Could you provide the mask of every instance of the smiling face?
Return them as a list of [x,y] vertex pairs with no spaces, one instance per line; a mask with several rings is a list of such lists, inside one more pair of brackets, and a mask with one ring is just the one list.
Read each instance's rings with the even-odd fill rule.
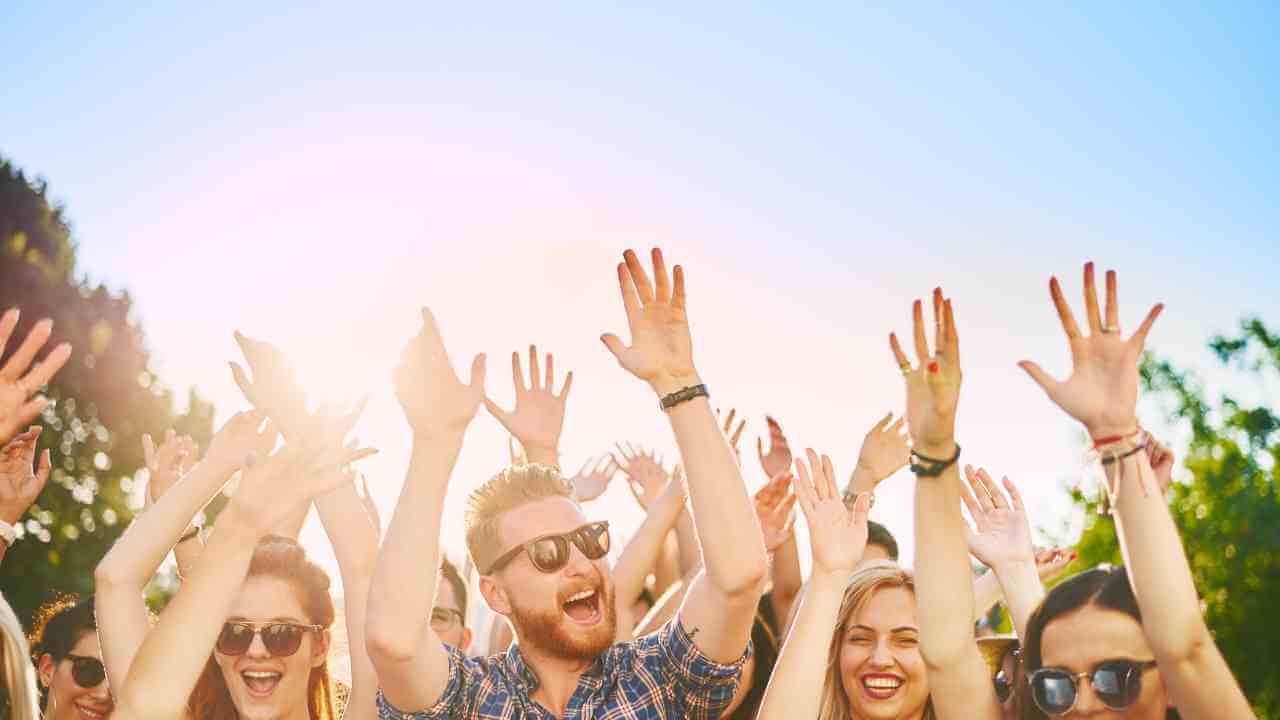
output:
[[[327,653],[328,639],[325,633],[308,631],[303,634],[298,652],[286,657],[271,656],[264,645],[261,633],[255,635],[247,652],[242,655],[225,655],[215,650],[214,655],[239,716],[246,720],[261,720],[287,718],[308,719],[307,690],[312,669],[323,664]],[[288,581],[267,575],[256,575],[246,579],[227,620],[259,624],[283,622],[307,625],[313,623],[304,613],[298,594]]]
[[[569,543],[569,562],[557,571],[547,573],[536,569],[525,552],[519,553],[507,566],[482,579],[481,590],[492,609],[510,618],[522,645],[565,659],[590,660],[609,647],[615,635],[616,617],[607,555],[590,561],[574,543]],[[540,536],[568,532],[588,523],[578,504],[566,497],[548,497],[513,508],[500,517],[499,532],[505,548],[513,548]]]
[[[1126,613],[1088,604],[1076,611],[1054,618],[1045,627],[1041,642],[1041,667],[1060,667],[1073,674],[1091,672],[1105,660],[1123,659],[1141,661],[1151,660],[1153,655],[1138,622]],[[1114,710],[1101,703],[1089,679],[1077,680],[1078,695],[1075,707],[1065,718],[1128,718],[1140,720],[1163,720],[1168,703],[1166,693],[1157,669],[1148,669],[1140,675],[1141,691],[1133,705],[1123,710]]]
[[49,689],[44,711],[46,720],[104,720],[114,708],[104,674],[102,681],[89,688],[82,687],[76,680],[74,674],[75,658],[92,658],[101,661],[101,652],[96,631],[89,630],[81,633],[80,637],[67,656],[60,661],[54,661],[51,655],[45,654],[40,658],[39,673],[41,684]]
[[908,588],[889,586],[874,591],[863,607],[854,614],[841,630],[839,649],[839,669],[842,688],[854,716],[865,720],[882,719],[908,720],[922,717],[929,698],[929,689],[924,662],[919,649],[919,631],[915,615],[915,596]]

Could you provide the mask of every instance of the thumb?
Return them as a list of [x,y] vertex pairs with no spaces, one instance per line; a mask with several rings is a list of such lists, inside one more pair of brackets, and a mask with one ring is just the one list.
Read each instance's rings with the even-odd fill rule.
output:
[[868,522],[868,516],[871,504],[871,497],[869,493],[863,492],[858,494],[852,509],[853,519],[855,526],[865,528]]
[[1029,361],[1020,361],[1018,364],[1045,392],[1051,396],[1053,395],[1059,383],[1049,375],[1036,363]]
[[[482,402],[489,413],[496,419],[505,426],[507,413],[504,411],[493,401],[486,395],[482,395]],[[511,441],[511,437],[509,437],[509,452],[514,461],[516,455],[515,448]]]
[[627,348],[623,342],[614,334],[608,333],[601,336],[601,340],[609,351],[621,362],[621,357]]
[[480,352],[473,360],[471,371],[469,384],[472,389],[478,389],[483,392],[486,374],[486,355]]
[[39,494],[45,485],[51,470],[51,460],[50,451],[47,447],[41,454],[38,467],[35,478],[36,482],[36,494]]

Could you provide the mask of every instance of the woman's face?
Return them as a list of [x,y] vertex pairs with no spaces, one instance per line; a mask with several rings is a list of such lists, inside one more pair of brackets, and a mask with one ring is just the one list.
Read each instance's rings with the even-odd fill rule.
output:
[[[290,656],[272,656],[266,648],[260,632],[255,634],[247,652],[241,655],[225,655],[215,650],[214,655],[239,716],[246,720],[273,718],[308,718],[307,691],[311,670],[325,662],[328,646],[327,632],[303,632],[300,648]],[[286,580],[268,576],[254,576],[246,579],[227,620],[257,624],[278,623],[311,624],[312,620],[306,616],[293,586]]]
[[[1119,659],[1149,662],[1154,658],[1139,624],[1130,616],[1122,612],[1090,606],[1054,619],[1046,625],[1041,642],[1042,667],[1063,668],[1073,675],[1092,672],[1103,661]],[[1153,668],[1141,673],[1141,691],[1133,705],[1123,710],[1111,709],[1101,702],[1089,679],[1077,678],[1077,699],[1073,710],[1061,718],[1128,718],[1140,720],[1163,720],[1168,703],[1165,690],[1157,669]]]
[[911,591],[903,587],[889,587],[875,591],[867,603],[842,629],[839,659],[842,687],[855,716],[867,720],[903,720],[922,717],[929,697],[929,689],[924,662],[919,650],[919,631],[915,616],[915,598]]
[[[54,661],[51,655],[46,654],[41,657],[39,671],[41,684],[49,689],[44,711],[47,720],[103,720],[113,711],[113,704],[104,672],[101,681],[89,687],[82,687],[76,679],[76,675],[96,677],[98,668],[92,668],[94,662],[101,663],[101,653],[96,631],[89,630],[82,633],[78,641],[62,661]],[[81,664],[81,673],[76,672],[77,663]]]

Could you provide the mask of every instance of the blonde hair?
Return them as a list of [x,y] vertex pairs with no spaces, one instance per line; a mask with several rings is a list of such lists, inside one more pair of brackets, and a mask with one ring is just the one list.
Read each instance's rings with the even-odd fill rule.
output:
[[3,667],[0,679],[9,696],[9,719],[14,720],[36,720],[40,718],[38,703],[39,693],[37,689],[35,671],[22,627],[14,612],[5,599],[0,594],[0,663]]
[[474,565],[483,574],[506,548],[502,546],[498,520],[503,513],[528,503],[547,498],[562,497],[573,500],[573,486],[556,468],[535,463],[507,468],[492,477],[468,496],[465,518],[466,543]]
[[[867,604],[877,591],[888,588],[904,588],[915,595],[914,580],[911,572],[891,562],[878,562],[869,565],[853,574],[845,591],[834,635],[829,646],[827,664],[819,711],[818,720],[850,720],[852,709],[843,688],[840,665],[840,655],[845,629],[853,619]],[[931,699],[925,706],[924,720],[935,720]]]

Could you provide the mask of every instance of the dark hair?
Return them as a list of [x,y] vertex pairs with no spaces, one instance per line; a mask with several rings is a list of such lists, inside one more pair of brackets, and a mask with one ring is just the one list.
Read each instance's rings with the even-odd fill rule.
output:
[[889,555],[890,559],[896,562],[899,558],[899,548],[896,540],[889,530],[883,525],[874,521],[868,520],[868,533],[867,546],[876,545],[885,548]]
[[753,675],[749,678],[742,678],[739,682],[750,682],[750,687],[745,694],[741,703],[728,718],[732,720],[755,720],[779,654],[779,645],[778,638],[770,618],[773,612],[772,605],[765,606],[763,599],[755,617],[751,632],[751,643],[754,660]]
[[[335,606],[329,592],[330,580],[326,572],[307,557],[303,548],[292,538],[272,535],[261,539],[255,549],[245,578],[263,576],[285,580],[293,586],[308,622],[329,629],[335,620]],[[212,653],[189,699],[188,705],[193,720],[235,720],[238,715],[221,671]],[[331,720],[341,714],[335,707],[333,683],[327,661],[311,669],[307,691],[308,714],[311,720]]]
[[[85,633],[96,632],[96,620],[94,610],[94,600],[92,595],[81,598],[75,595],[65,595],[46,603],[37,610],[28,640],[33,662],[38,668],[41,656],[48,653],[56,663],[66,658]],[[47,700],[48,687],[40,687],[42,708]]]
[[455,599],[459,605],[458,609],[462,614],[462,625],[466,625],[467,599],[467,587],[456,566],[446,557],[442,557],[440,570],[444,580],[451,585]]
[[[1025,639],[1022,643],[1018,676],[1017,708],[1019,716],[1025,720],[1047,720],[1046,716],[1035,706],[1026,677],[1043,666],[1041,648],[1044,632],[1049,623],[1058,618],[1089,606],[1121,612],[1131,617],[1141,626],[1142,617],[1125,567],[1104,565],[1080,573],[1054,586],[1028,620]],[[1177,711],[1170,708],[1166,715],[1166,720],[1178,720]]]

